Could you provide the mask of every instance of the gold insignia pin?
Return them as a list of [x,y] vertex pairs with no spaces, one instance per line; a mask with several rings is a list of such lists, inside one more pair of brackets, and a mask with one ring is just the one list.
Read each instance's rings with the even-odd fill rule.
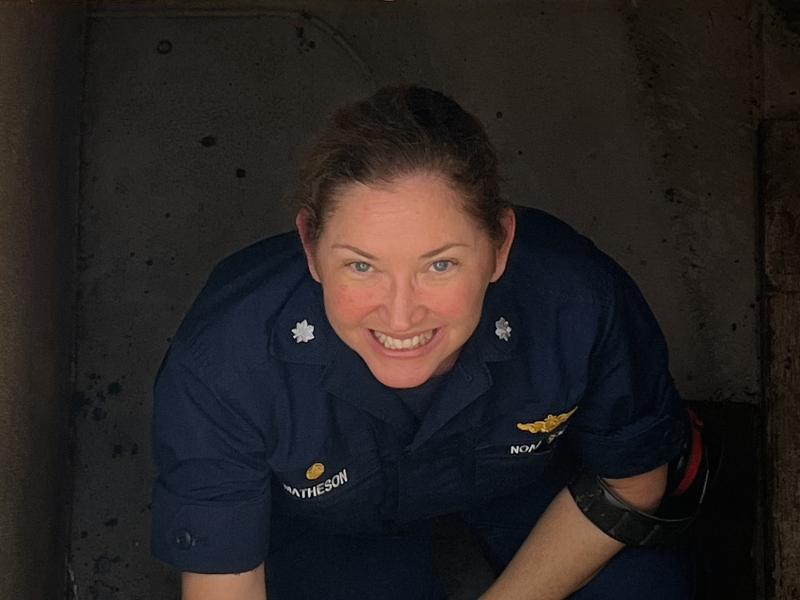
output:
[[325,471],[325,466],[321,463],[314,463],[307,469],[306,474],[307,479],[312,480],[317,479],[323,475]]
[[543,420],[530,423],[517,423],[516,426],[519,430],[529,432],[534,434],[539,433],[549,433],[553,431],[568,420],[577,409],[576,407],[569,412],[558,415],[549,415]]

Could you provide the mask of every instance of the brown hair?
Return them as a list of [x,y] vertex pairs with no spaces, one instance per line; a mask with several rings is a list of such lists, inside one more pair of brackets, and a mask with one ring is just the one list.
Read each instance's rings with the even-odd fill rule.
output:
[[481,123],[453,100],[440,92],[417,86],[383,87],[369,98],[338,109],[311,150],[301,168],[294,196],[295,208],[306,213],[307,233],[312,241],[317,240],[329,215],[333,212],[336,193],[349,184],[358,183],[370,185],[391,183],[397,177],[421,171],[442,174],[463,198],[465,210],[485,229],[495,243],[502,243],[506,235],[500,221],[503,210],[510,205],[500,197],[496,154]]

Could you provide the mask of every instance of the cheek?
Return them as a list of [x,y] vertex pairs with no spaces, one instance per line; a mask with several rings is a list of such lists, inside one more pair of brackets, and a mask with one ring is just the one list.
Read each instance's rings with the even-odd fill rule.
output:
[[363,318],[374,310],[377,304],[377,295],[371,291],[345,285],[341,285],[325,291],[326,307],[329,319],[341,324],[358,324]]
[[438,293],[430,299],[429,308],[440,316],[449,321],[472,320],[477,320],[479,317],[485,292],[483,287],[472,282],[464,282],[459,285],[449,286]]

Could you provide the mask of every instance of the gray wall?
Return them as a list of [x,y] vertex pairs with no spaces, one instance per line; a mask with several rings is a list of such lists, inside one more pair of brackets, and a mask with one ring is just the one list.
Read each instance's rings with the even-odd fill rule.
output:
[[77,198],[79,104],[82,73],[80,62],[84,13],[79,3],[52,3],[4,2],[0,9],[0,228],[0,430],[0,597],[33,600],[62,597],[66,540],[64,523],[67,478],[67,431],[74,315],[74,232]]
[[173,598],[176,593],[174,574],[148,557],[150,388],[171,336],[214,263],[227,254],[269,234],[290,229],[292,217],[281,201],[297,161],[326,114],[340,103],[363,96],[380,85],[400,81],[420,82],[450,93],[484,121],[498,149],[507,179],[506,194],[514,202],[542,207],[566,219],[620,261],[638,281],[664,327],[671,347],[674,376],[686,398],[697,400],[759,403],[758,315],[756,245],[755,126],[760,116],[756,82],[762,70],[756,39],[757,10],[746,0],[656,3],[500,1],[374,2],[260,2],[261,9],[212,11],[208,3],[161,5],[158,10],[127,10],[118,3],[98,3],[88,22],[85,127],[82,181],[75,492],[71,554],[79,598]]

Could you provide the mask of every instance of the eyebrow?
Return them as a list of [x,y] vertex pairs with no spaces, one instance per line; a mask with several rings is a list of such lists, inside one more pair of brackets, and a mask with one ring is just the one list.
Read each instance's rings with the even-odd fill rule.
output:
[[350,245],[344,244],[335,244],[331,247],[334,249],[346,249],[351,251],[362,256],[362,257],[366,258],[370,260],[376,260],[378,258],[356,247]]
[[431,258],[455,247],[470,247],[466,244],[460,243],[451,243],[431,251],[422,255],[421,258]]
[[[433,250],[424,254],[420,258],[424,259],[431,258],[446,251],[455,247],[470,247],[466,244],[460,243],[451,243]],[[331,248],[338,249],[347,249],[370,260],[376,260],[378,258],[354,246],[343,244],[334,244]]]

